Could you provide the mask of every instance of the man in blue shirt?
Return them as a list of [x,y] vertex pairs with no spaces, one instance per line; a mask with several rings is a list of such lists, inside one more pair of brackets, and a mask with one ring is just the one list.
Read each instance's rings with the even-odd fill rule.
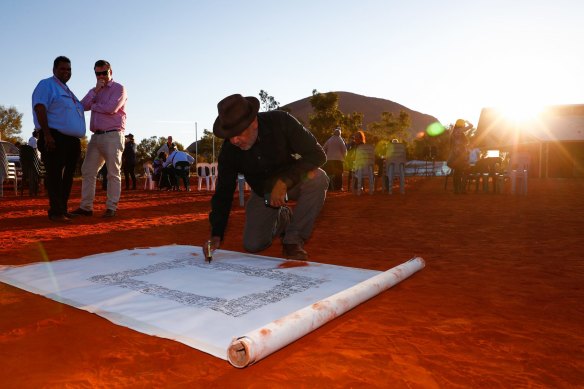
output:
[[173,190],[179,191],[179,178],[182,178],[185,190],[190,192],[190,186],[189,177],[190,167],[196,160],[186,152],[176,149],[176,145],[172,143],[169,148],[170,153],[163,165],[164,170],[168,172]]
[[35,129],[39,130],[38,148],[45,166],[46,176],[46,184],[49,200],[49,206],[48,215],[50,220],[58,222],[70,222],[73,215],[68,212],[67,205],[71,190],[74,172],[80,156],[80,138],[85,136],[85,122],[83,106],[66,84],[71,77],[71,62],[67,57],[61,56],[54,59],[53,76],[39,82],[32,95],[32,104]]
[[[218,158],[218,176],[215,194],[212,198],[210,215],[211,237],[203,246],[206,257],[211,259],[211,253],[220,246],[226,228],[238,176],[242,173],[253,191],[246,205],[246,218],[243,236],[244,248],[250,252],[259,252],[270,246],[274,237],[282,236],[283,254],[287,259],[306,260],[308,256],[303,243],[310,237],[314,223],[323,205],[329,182],[327,175],[320,167],[327,161],[325,153],[312,134],[291,115],[282,111],[259,112],[259,100],[254,97],[246,97],[236,94],[227,97],[218,103],[218,116],[214,124],[213,131],[216,136],[225,139]],[[296,201],[293,217],[285,205],[287,198]]]

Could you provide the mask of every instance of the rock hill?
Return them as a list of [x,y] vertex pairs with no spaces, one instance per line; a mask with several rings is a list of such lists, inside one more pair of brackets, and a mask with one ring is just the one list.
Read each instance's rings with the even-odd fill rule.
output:
[[[348,92],[335,92],[339,97],[339,110],[345,114],[350,114],[354,112],[360,112],[364,114],[364,125],[366,126],[372,122],[380,121],[382,112],[387,111],[398,115],[401,109],[409,114],[411,119],[412,124],[410,132],[414,135],[425,130],[429,124],[439,121],[438,119],[430,115],[418,112],[395,102],[388,100],[379,98],[369,97]],[[305,98],[282,106],[290,109],[292,114],[308,126],[309,121],[308,117],[313,111],[309,101],[310,97]]]

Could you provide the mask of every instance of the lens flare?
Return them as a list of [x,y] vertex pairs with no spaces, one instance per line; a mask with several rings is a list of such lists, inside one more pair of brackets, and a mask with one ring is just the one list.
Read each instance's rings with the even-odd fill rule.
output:
[[442,134],[445,130],[444,126],[440,123],[438,122],[434,122],[427,127],[426,131],[429,136],[437,136]]
[[37,244],[40,255],[42,259],[46,266],[46,270],[48,275],[52,282],[54,291],[56,292],[54,300],[61,302],[63,302],[59,296],[60,286],[53,272],[52,265],[44,248],[41,242],[38,242]]
[[38,249],[41,257],[45,262],[49,262],[48,256],[44,248],[44,247],[41,242],[37,242]]

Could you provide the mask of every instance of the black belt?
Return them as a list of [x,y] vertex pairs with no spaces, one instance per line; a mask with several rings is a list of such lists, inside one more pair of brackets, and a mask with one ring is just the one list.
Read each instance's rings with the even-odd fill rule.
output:
[[93,133],[98,135],[103,134],[109,133],[112,132],[119,132],[119,130],[117,129],[114,129],[110,130],[105,130],[107,131],[101,130],[97,130],[93,131]]

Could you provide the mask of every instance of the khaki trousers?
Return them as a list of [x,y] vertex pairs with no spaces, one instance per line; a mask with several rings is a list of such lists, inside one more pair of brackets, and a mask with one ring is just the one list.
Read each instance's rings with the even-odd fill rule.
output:
[[85,158],[81,169],[82,175],[82,180],[81,201],[80,208],[87,210],[93,210],[93,204],[95,196],[96,182],[97,175],[105,161],[107,169],[107,181],[108,179],[106,205],[106,209],[117,210],[121,192],[121,159],[125,141],[123,132],[118,131],[102,134],[93,134],[88,144]]

